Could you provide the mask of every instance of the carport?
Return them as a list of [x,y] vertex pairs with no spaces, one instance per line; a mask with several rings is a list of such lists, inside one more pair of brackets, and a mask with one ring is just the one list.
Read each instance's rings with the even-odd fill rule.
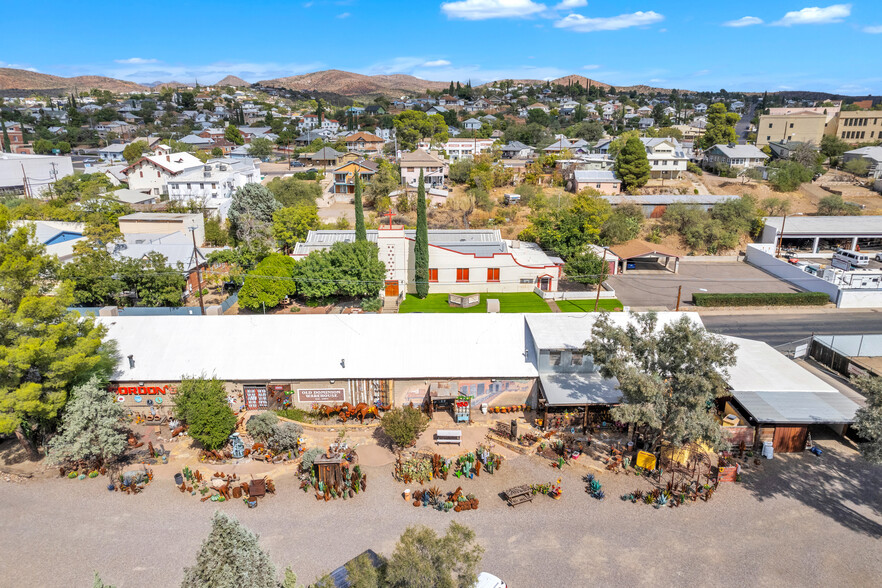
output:
[[[641,240],[633,240],[623,244],[610,247],[609,250],[622,260],[622,264],[621,273],[627,273],[628,262],[635,262],[642,261],[651,263],[655,261],[655,267],[645,269],[663,269],[678,274],[679,268],[680,255],[660,250],[657,245]],[[673,260],[673,269],[671,269],[671,260]],[[664,263],[660,260],[664,257]]]
[[839,247],[852,250],[863,249],[878,249],[882,243],[882,216],[800,216],[795,215],[786,217],[767,217],[760,242],[780,245],[781,249],[793,247],[804,249],[810,249],[813,254],[823,249],[832,249]]

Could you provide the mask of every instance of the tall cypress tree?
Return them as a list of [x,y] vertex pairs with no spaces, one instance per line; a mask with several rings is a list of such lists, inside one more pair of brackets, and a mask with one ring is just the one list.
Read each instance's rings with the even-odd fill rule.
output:
[[367,241],[362,198],[362,188],[359,171],[357,168],[354,174],[355,174],[355,190],[354,194],[355,216],[355,225],[356,241]]
[[417,219],[414,252],[415,260],[415,274],[416,294],[417,298],[425,298],[429,292],[429,260],[428,237],[426,210],[426,202],[423,169],[420,173],[417,196]]
[[0,119],[0,125],[2,125],[2,136],[3,150],[8,153],[11,153],[11,149],[10,140],[7,128],[4,120]]

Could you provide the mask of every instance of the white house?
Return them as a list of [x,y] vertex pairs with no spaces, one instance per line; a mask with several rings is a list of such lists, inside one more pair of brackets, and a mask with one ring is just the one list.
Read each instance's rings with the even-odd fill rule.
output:
[[754,145],[717,144],[709,148],[704,155],[705,161],[709,164],[724,164],[732,167],[745,169],[755,167],[762,166],[769,157]]
[[331,119],[326,119],[322,121],[321,128],[329,130],[335,133],[340,130],[340,124],[337,120]]
[[444,161],[420,148],[411,153],[404,153],[399,160],[402,179],[405,185],[412,188],[418,186],[420,171],[424,173],[424,186],[429,187],[442,187],[446,182],[450,166]]
[[115,143],[106,146],[98,150],[98,154],[101,161],[111,163],[126,161],[123,155],[123,151],[127,145],[126,143]]
[[129,188],[141,192],[148,192],[152,194],[159,195],[168,193],[167,185],[168,181],[184,172],[199,168],[203,165],[201,160],[188,153],[181,152],[143,157],[128,167],[123,172],[128,179]]
[[216,159],[210,160],[200,167],[190,169],[168,180],[167,184],[169,199],[183,203],[196,202],[202,207],[215,211],[221,219],[225,219],[232,201],[232,196],[236,189],[246,184],[260,181],[259,159],[243,158],[241,159]]
[[[429,230],[429,292],[454,293],[502,292],[531,292],[536,288],[546,291],[557,291],[561,268],[534,243],[502,240],[500,231],[489,229],[471,230]],[[405,229],[400,225],[382,226],[378,230],[367,231],[367,239],[379,245],[379,257],[387,267],[384,296],[395,298],[404,293],[415,291],[414,246],[415,231]],[[351,230],[310,231],[305,242],[296,244],[292,257],[299,259],[313,251],[327,249],[337,242],[355,242],[355,232]]]
[[302,131],[306,131],[314,129],[319,127],[319,120],[317,115],[307,114],[308,115],[303,115],[302,119],[297,126],[298,130]]
[[675,179],[679,178],[680,173],[686,171],[688,158],[684,150],[678,141],[672,138],[640,138],[644,145],[651,168],[651,178]]
[[475,131],[481,129],[483,123],[479,120],[475,118],[470,118],[462,123],[463,128],[467,130]]

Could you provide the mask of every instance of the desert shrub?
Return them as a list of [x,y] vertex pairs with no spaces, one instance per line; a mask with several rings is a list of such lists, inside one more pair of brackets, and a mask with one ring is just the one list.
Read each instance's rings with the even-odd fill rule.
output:
[[409,406],[405,406],[401,408],[395,408],[385,413],[381,420],[381,425],[385,433],[391,438],[394,443],[400,447],[407,447],[413,444],[416,440],[420,433],[424,431],[428,425],[428,417],[419,410]]
[[262,442],[266,442],[272,434],[275,426],[280,422],[275,412],[265,411],[251,417],[246,424],[246,429],[249,435],[256,440]]
[[379,312],[383,305],[383,301],[378,297],[374,296],[376,297],[371,297],[362,299],[361,304],[361,308],[366,312]]
[[271,448],[276,451],[286,451],[296,449],[297,447],[298,438],[303,434],[303,427],[298,424],[289,422],[278,422],[272,429],[268,442]]
[[696,164],[691,162],[687,162],[687,171],[699,176],[703,175],[703,170]]
[[314,464],[314,461],[324,453],[323,449],[316,447],[308,449],[303,455],[301,467],[303,471],[311,471]]
[[861,208],[855,204],[849,203],[844,201],[841,195],[835,194],[824,197],[819,201],[817,213],[821,216],[842,216],[861,215]]

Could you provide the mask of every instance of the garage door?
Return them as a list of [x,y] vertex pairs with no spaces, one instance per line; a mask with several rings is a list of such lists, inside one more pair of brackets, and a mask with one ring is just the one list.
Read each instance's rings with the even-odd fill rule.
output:
[[807,426],[799,427],[776,427],[774,437],[774,451],[778,453],[783,453],[802,452],[805,448],[807,433]]

